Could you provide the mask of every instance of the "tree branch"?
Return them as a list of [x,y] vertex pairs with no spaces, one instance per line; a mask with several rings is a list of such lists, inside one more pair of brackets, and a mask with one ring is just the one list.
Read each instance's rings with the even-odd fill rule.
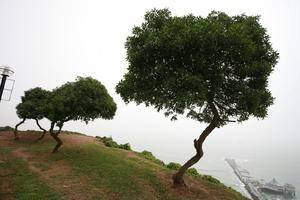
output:
[[221,121],[230,122],[234,122],[235,124],[236,120],[229,120],[221,119]]
[[202,146],[202,144],[206,138],[212,131],[216,126],[217,128],[217,126],[221,119],[220,118],[218,111],[215,106],[213,102],[212,101],[208,101],[208,104],[212,111],[214,116],[213,117],[212,121],[211,122],[202,133],[198,139],[198,141],[197,141],[199,146]]
[[39,123],[38,119],[36,117],[35,119],[36,123],[40,129],[44,132],[46,132],[46,130],[42,127],[41,126]]
[[57,127],[58,125],[59,129],[56,133],[54,133],[56,136],[60,134],[58,133],[60,133],[63,126],[63,122],[61,121],[57,123],[56,124]]

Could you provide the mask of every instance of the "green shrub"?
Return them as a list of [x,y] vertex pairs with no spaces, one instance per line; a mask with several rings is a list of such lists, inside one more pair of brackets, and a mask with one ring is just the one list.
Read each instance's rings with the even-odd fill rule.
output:
[[[178,170],[182,167],[181,164],[173,162],[171,162],[165,166],[168,167],[166,168],[173,170]],[[196,169],[194,168],[190,168],[185,172],[188,174],[195,176],[200,176],[200,175]]]
[[181,169],[181,164],[173,162],[171,162],[167,165],[167,169],[168,168],[172,170],[179,170],[180,167]]
[[126,144],[120,144],[118,148],[127,150],[131,150],[131,147],[129,143],[124,143]]
[[109,147],[111,147],[118,148],[119,146],[116,142],[112,140],[109,140],[105,142],[105,145]]
[[118,144],[114,141],[113,141],[112,137],[104,137],[106,136],[102,137],[101,139],[104,143],[106,146],[111,147],[118,148]]
[[189,168],[187,171],[187,173],[191,175],[198,176],[200,175],[196,169],[194,168]]
[[140,153],[146,158],[152,159],[156,157],[149,151],[145,150],[144,151]]
[[130,144],[128,143],[124,144],[120,144],[120,145],[111,138],[113,137],[104,137],[106,136],[102,137],[96,136],[97,139],[101,139],[106,146],[110,147],[123,149],[127,150],[131,150]]
[[139,154],[141,155],[145,158],[154,162],[157,164],[162,165],[160,166],[165,166],[165,163],[162,161],[156,158],[151,152],[145,150]]
[[0,127],[0,131],[12,131],[15,129],[9,126],[3,126],[5,127]]
[[201,175],[201,178],[215,184],[220,184],[221,182],[217,179],[209,175]]

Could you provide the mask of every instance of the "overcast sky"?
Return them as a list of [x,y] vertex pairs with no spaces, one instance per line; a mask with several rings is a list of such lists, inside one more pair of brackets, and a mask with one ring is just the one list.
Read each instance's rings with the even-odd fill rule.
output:
[[[199,135],[206,125],[181,116],[178,121],[172,122],[152,108],[141,105],[137,106],[133,103],[126,105],[114,91],[115,86],[121,79],[127,69],[126,52],[124,46],[125,38],[130,35],[133,27],[142,23],[145,12],[155,8],[169,8],[173,15],[180,16],[190,14],[205,16],[213,10],[223,11],[230,15],[242,14],[253,15],[261,15],[261,23],[267,30],[274,48],[280,53],[280,60],[270,78],[269,87],[273,95],[276,99],[274,105],[270,107],[268,119],[260,120],[252,119],[242,124],[231,124],[214,131],[207,142],[213,146],[221,146],[224,142],[230,146],[254,148],[262,148],[266,146],[279,146],[286,143],[293,148],[300,142],[299,132],[300,72],[300,1],[296,0],[267,1],[257,0],[246,1],[236,0],[213,0],[205,1],[197,0],[193,1],[163,0],[152,1],[130,0],[125,1],[75,0],[0,0],[0,65],[7,65],[13,68],[16,73],[10,77],[16,81],[10,102],[0,101],[0,126],[8,125],[13,126],[20,121],[15,112],[15,107],[20,101],[24,91],[38,86],[50,90],[68,81],[74,81],[77,76],[91,76],[104,84],[118,105],[118,109],[114,120],[108,121],[98,119],[87,125],[82,122],[69,122],[65,124],[65,129],[77,131],[92,135],[111,135],[117,140],[123,142],[128,141],[138,148],[155,148],[155,145],[169,144],[169,151],[173,152],[179,146],[171,144],[181,143],[189,147],[193,152],[192,140]],[[38,129],[33,122],[27,122],[20,129]],[[49,122],[43,119],[42,124],[48,128]]]

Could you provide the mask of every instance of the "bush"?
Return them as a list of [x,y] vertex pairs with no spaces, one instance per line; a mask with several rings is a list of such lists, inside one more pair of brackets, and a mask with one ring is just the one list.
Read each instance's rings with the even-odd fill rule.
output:
[[105,142],[105,145],[109,147],[111,147],[118,148],[119,146],[116,142],[112,140],[109,140]]
[[181,169],[181,165],[179,163],[171,162],[167,165],[167,169],[168,168],[172,170],[179,170],[180,167]]
[[156,157],[149,151],[145,150],[144,151],[140,153],[146,158],[152,159]]
[[191,175],[198,176],[200,175],[196,169],[194,168],[189,168],[187,171],[187,173]]
[[209,175],[201,175],[201,178],[215,184],[220,184],[221,182],[217,179]]
[[105,146],[110,147],[123,149],[127,150],[131,150],[131,148],[129,143],[124,144],[120,144],[120,145],[111,138],[113,137],[104,137],[106,136],[102,137],[96,136],[97,139],[101,139],[105,145]]
[[120,144],[118,148],[127,150],[131,150],[131,147],[129,143],[125,143],[127,144]]
[[141,155],[145,158],[154,162],[157,164],[162,165],[160,166],[165,166],[165,163],[162,161],[156,158],[151,152],[145,150],[139,154]]
[[[171,162],[167,165],[166,166],[167,168],[173,170],[178,170],[182,167],[181,164],[173,162]],[[188,174],[195,176],[200,176],[200,175],[196,169],[194,168],[190,168],[185,172]]]
[[5,127],[0,127],[0,131],[12,131],[15,129],[9,126],[3,126]]
[[102,137],[103,138],[100,137],[102,141],[103,141],[106,146],[111,147],[118,148],[119,145],[114,141],[113,141],[112,137],[104,137],[106,136]]

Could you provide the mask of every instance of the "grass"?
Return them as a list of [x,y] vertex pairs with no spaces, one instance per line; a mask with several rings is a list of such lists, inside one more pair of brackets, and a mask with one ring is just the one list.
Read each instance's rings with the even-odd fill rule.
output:
[[42,163],[35,163],[32,165],[38,168],[42,170],[40,171],[46,171],[52,169],[50,167]]
[[19,158],[12,157],[11,152],[11,148],[1,147],[0,150],[1,160],[5,162],[0,163],[0,170],[7,171],[9,172],[5,174],[1,174],[0,185],[10,184],[12,189],[11,192],[6,192],[0,191],[0,199],[9,198],[14,198],[20,200],[44,200],[42,199],[57,200],[62,199],[59,194],[50,187],[48,185],[38,174],[29,170],[26,162]]
[[[160,196],[161,199],[167,199],[164,189],[159,180],[154,170],[150,168],[140,167],[134,162],[127,159],[126,153],[117,149],[109,149],[96,144],[86,144],[84,145],[79,145],[75,147],[65,147],[63,153],[55,154],[51,156],[50,160],[54,161],[63,160],[73,169],[73,176],[85,177],[94,187],[101,189],[105,188],[101,195],[103,199],[117,199],[121,200],[134,199],[150,199],[146,197],[153,195],[147,189],[147,187],[156,189],[155,193]],[[37,148],[31,148],[31,151],[41,152],[41,147]],[[44,148],[44,151],[48,151],[48,148]],[[97,199],[96,196],[91,199]]]
[[[154,156],[151,152],[146,151],[139,153],[134,152],[117,148],[109,148],[96,142],[84,144],[71,144],[65,142],[59,153],[53,154],[49,153],[55,144],[49,136],[37,143],[32,143],[36,137],[36,133],[31,136],[23,137],[21,141],[15,142],[9,147],[2,147],[0,142],[0,160],[5,162],[0,162],[0,199],[32,200],[47,199],[54,200],[77,199],[100,200],[181,200],[203,199],[207,200],[212,199],[240,200],[245,198],[225,186],[212,177],[197,174],[197,171],[191,171],[192,178],[198,181],[210,193],[199,195],[192,190],[177,193],[173,190],[166,186],[166,182],[160,174],[173,174],[178,167],[178,163],[165,164]],[[19,158],[14,157],[13,150],[21,147],[27,156],[26,161]],[[40,174],[48,173],[47,178],[29,170],[29,165],[40,170]],[[10,186],[10,192],[2,192],[1,187],[6,181]],[[64,170],[63,166],[67,166],[67,170],[57,173],[51,174],[55,168]],[[70,196],[80,194],[85,195],[84,197]],[[1,179],[4,171],[5,178]]]

